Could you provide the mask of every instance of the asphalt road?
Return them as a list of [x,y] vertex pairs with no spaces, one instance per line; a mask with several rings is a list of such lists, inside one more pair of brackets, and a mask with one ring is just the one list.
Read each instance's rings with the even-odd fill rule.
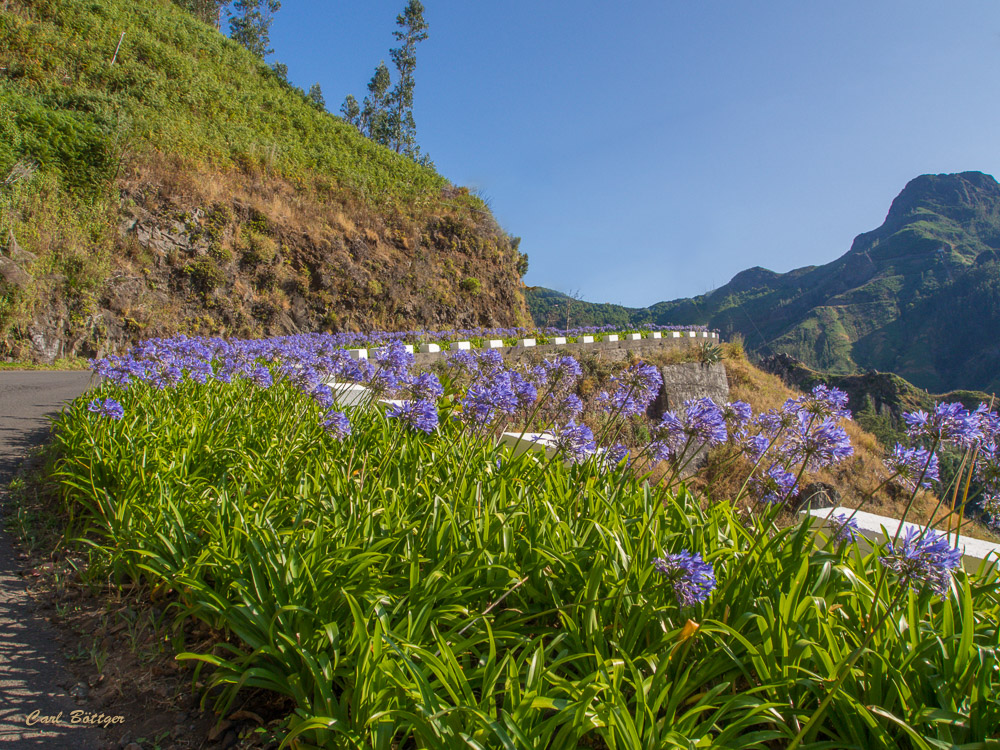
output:
[[[100,746],[100,738],[95,730],[72,724],[72,712],[79,708],[66,690],[74,685],[60,652],[57,634],[49,623],[35,611],[20,573],[23,562],[19,560],[10,535],[0,525],[0,748],[51,748],[55,750],[91,750]],[[91,372],[17,371],[0,371],[0,516],[6,511],[7,486],[27,452],[44,441],[49,431],[48,417],[58,412],[66,401],[74,399],[90,387]],[[42,723],[43,717],[52,717],[53,723]]]

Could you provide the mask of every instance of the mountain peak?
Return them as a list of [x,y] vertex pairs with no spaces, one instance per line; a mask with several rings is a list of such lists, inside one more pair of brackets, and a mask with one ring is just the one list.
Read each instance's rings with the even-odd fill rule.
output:
[[961,220],[987,206],[994,207],[1000,204],[1000,184],[990,175],[975,170],[953,174],[925,174],[910,180],[892,203],[885,221],[885,225],[902,223],[921,209],[926,209]]

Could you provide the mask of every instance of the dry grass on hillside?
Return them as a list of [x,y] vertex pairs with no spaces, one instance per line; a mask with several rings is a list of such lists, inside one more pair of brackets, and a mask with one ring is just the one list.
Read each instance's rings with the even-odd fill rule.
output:
[[[817,473],[812,481],[825,482],[836,487],[841,496],[841,505],[852,508],[860,507],[864,510],[890,517],[901,518],[909,499],[909,494],[892,486],[886,487],[868,498],[873,489],[878,487],[889,475],[882,462],[885,451],[873,435],[864,431],[856,422],[846,422],[845,428],[851,439],[855,452],[853,457]],[[798,397],[802,393],[789,387],[778,377],[761,371],[749,363],[738,347],[727,347],[725,365],[733,400],[742,400],[750,403],[755,412],[778,407],[788,399]],[[941,530],[948,530],[949,519],[945,517],[947,509],[932,492],[920,491],[908,515],[908,520],[925,525],[932,517],[936,520],[932,525]],[[961,534],[989,540],[997,540],[996,536],[983,526],[965,519]],[[735,493],[739,486],[727,486],[726,477],[712,477],[716,488]]]

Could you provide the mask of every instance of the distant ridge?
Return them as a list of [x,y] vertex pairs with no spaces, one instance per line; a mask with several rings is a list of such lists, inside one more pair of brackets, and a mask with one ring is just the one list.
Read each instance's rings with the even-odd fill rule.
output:
[[848,252],[831,263],[778,273],[757,266],[738,273],[728,284],[699,297],[661,302],[645,309],[579,302],[551,290],[530,287],[526,297],[535,322],[562,321],[567,307],[576,324],[629,324],[653,323],[704,324],[720,330],[724,337],[742,334],[749,349],[764,353],[784,352],[819,370],[847,374],[871,369],[894,372],[921,387],[937,392],[965,388],[991,392],[1000,390],[1000,184],[991,176],[978,172],[921,176],[911,180],[894,200],[881,227],[857,236]]

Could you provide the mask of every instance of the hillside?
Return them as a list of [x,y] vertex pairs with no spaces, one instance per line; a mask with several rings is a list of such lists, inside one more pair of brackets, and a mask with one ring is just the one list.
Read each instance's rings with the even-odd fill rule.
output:
[[[782,351],[818,370],[847,374],[869,369],[894,372],[922,388],[938,392],[959,389],[1000,390],[1000,348],[993,342],[1000,322],[1000,187],[991,176],[975,171],[949,175],[924,175],[911,181],[894,201],[881,227],[857,236],[847,254],[826,265],[805,267],[781,274],[757,267],[739,273],[725,286],[695,298],[674,300],[639,309],[573,303],[575,317],[627,316],[632,325],[669,319],[681,324],[702,323],[721,330],[724,337],[739,332],[750,349],[767,354]],[[555,298],[549,290],[529,290],[529,304],[537,320],[551,312]]]
[[46,361],[68,355],[97,356],[140,338],[177,332],[250,336],[306,331],[518,324],[528,322],[520,278],[526,261],[480,200],[442,176],[368,140],[338,118],[319,110],[251,53],[165,0],[134,3],[123,0],[8,0],[0,9],[0,332],[0,357]]

